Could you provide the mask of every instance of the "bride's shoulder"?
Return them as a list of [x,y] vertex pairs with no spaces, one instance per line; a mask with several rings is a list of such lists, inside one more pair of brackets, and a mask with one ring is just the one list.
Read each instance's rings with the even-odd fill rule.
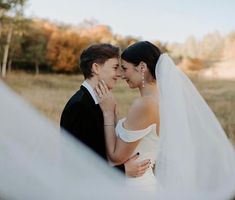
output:
[[129,113],[135,111],[136,112],[144,108],[144,106],[143,108],[144,104],[142,98],[136,98],[132,103],[129,108],[128,114]]
[[135,130],[142,129],[147,127],[151,124],[154,123],[156,114],[156,105],[152,99],[150,98],[145,98],[141,97],[134,100],[133,104],[130,107],[127,115],[126,124],[129,127],[134,129]]

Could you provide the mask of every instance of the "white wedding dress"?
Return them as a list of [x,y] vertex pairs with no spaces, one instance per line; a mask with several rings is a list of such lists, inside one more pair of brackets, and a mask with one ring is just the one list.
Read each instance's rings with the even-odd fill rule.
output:
[[134,151],[132,155],[136,154],[138,151],[140,154],[138,160],[140,161],[142,160],[149,159],[151,160],[151,164],[150,166],[142,176],[138,177],[127,177],[126,180],[127,184],[133,186],[138,187],[138,189],[143,191],[150,192],[155,192],[159,190],[161,188],[154,174],[154,168],[156,164],[157,156],[157,152],[159,152],[159,139],[160,139],[156,132],[156,124],[153,124],[144,129],[140,130],[131,131],[126,129],[123,127],[123,123],[126,119],[124,118],[120,120],[119,120],[115,129],[116,133],[123,141],[128,142],[133,142],[138,140],[141,139],[140,142]]

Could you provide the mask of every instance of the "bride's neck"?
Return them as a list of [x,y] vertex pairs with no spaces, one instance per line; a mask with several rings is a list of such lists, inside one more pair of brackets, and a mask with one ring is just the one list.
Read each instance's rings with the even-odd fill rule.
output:
[[153,95],[157,95],[157,87],[156,83],[151,83],[149,84],[145,84],[144,87],[139,88],[140,94],[142,97],[145,96]]

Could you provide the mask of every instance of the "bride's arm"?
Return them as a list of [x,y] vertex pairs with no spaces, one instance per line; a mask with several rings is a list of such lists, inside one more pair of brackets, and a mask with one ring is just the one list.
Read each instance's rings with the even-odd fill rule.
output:
[[[116,164],[121,164],[128,160],[138,144],[140,139],[136,141],[132,142],[126,142],[116,136],[115,129],[115,113],[116,103],[112,94],[108,89],[104,83],[98,85],[100,86],[95,88],[99,99],[99,103],[101,108],[103,112],[104,120],[104,126],[106,145],[107,153],[110,160]],[[148,114],[149,110],[140,106],[140,103],[137,102],[132,105],[125,122],[124,126],[130,130],[138,130],[146,127],[146,121]]]
[[118,137],[116,136],[115,129],[115,120],[114,113],[112,113],[108,111],[103,111],[104,119],[104,128],[106,144],[107,153],[109,157],[110,160],[116,165],[121,164],[127,161],[131,155],[138,144],[139,142],[139,140],[134,142],[130,142],[130,143],[125,142]]

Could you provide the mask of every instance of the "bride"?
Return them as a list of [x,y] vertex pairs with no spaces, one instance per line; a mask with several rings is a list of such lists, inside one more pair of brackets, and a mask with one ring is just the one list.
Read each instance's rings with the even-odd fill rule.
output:
[[[157,87],[155,79],[155,74],[154,70],[150,71],[148,66],[154,68],[161,53],[159,49],[153,46],[154,47],[152,52],[154,56],[149,59],[149,54],[142,55],[141,57],[130,52],[131,48],[125,50],[122,54],[122,68],[123,74],[122,78],[127,81],[130,88],[139,88],[141,96],[134,101],[129,110],[127,117],[118,121],[116,128],[116,133],[119,137],[116,138],[115,134],[114,125],[116,124],[115,119],[115,101],[113,101],[112,94],[108,90],[107,86],[102,81],[96,89],[98,98],[100,98],[100,105],[104,114],[104,126],[106,134],[106,140],[107,152],[111,161],[116,164],[122,163],[132,155],[138,152],[140,153],[139,159],[150,159],[151,164],[148,170],[141,176],[137,173],[135,178],[128,178],[128,183],[136,185],[142,185],[145,190],[154,190],[160,187],[159,186],[154,176],[153,170],[156,162],[156,152],[158,152],[159,136],[159,129],[160,125]],[[135,61],[130,61],[130,57],[134,57]],[[146,43],[138,43],[142,46]],[[141,171],[139,171],[140,175]]]
[[[132,185],[136,185],[143,190],[154,191],[164,189],[175,191],[181,190],[207,192],[221,191],[228,182],[234,182],[235,178],[235,157],[234,150],[215,116],[197,90],[184,73],[177,69],[170,57],[166,54],[162,54],[156,46],[146,41],[134,43],[121,54],[122,62],[123,79],[126,81],[130,88],[138,88],[141,96],[135,100],[130,107],[127,116],[117,122],[115,120],[116,104],[112,94],[107,88],[104,82],[100,82],[96,88],[96,92],[104,115],[104,122],[107,152],[110,160],[116,164],[121,163],[137,152],[141,153],[140,159],[151,158],[151,167],[140,178],[137,173],[135,178],[128,178],[127,182]],[[234,192],[234,184],[230,184],[225,189],[231,192]]]

